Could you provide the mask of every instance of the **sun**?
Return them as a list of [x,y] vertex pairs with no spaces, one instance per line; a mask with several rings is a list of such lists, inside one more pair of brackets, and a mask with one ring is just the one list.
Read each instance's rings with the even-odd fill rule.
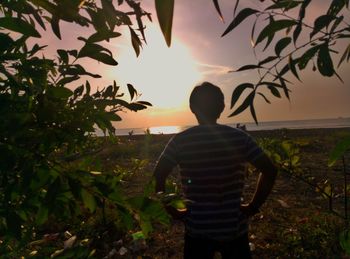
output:
[[199,81],[201,77],[200,73],[197,68],[196,62],[192,56],[188,48],[174,37],[171,48],[167,47],[159,28],[151,24],[147,26],[146,32],[147,44],[144,45],[139,57],[137,58],[131,47],[121,49],[117,56],[119,64],[115,69],[114,74],[123,84],[130,83],[134,85],[138,92],[142,93],[142,99],[151,102],[155,108],[168,109],[179,108],[187,104],[190,91]]

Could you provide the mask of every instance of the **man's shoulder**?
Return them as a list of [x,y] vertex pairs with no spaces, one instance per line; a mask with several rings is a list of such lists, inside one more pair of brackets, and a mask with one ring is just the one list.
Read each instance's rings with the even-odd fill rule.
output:
[[175,139],[179,139],[188,137],[196,135],[211,134],[220,135],[225,134],[226,136],[245,137],[249,136],[249,134],[242,130],[237,128],[232,127],[228,125],[220,124],[217,124],[213,125],[201,125],[193,126],[181,132],[177,133],[174,137]]

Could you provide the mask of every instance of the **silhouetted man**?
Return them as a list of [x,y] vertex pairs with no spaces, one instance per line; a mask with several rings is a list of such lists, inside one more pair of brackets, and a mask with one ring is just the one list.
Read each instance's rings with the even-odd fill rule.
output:
[[[224,108],[224,97],[221,89],[207,81],[200,85],[195,87],[190,96],[190,107],[197,119],[199,124],[176,135],[170,140],[160,157],[155,169],[156,187],[156,192],[164,192],[166,178],[175,166],[179,166],[183,191],[186,199],[190,201],[187,205],[187,212],[184,218],[185,231],[184,259],[195,259],[213,258],[216,251],[221,253],[222,258],[251,258],[248,237],[248,218],[257,213],[271,191],[276,175],[276,169],[268,158],[248,134],[241,130],[216,123]],[[241,205],[245,176],[244,169],[247,162],[259,169],[260,173],[255,193],[250,203]]]

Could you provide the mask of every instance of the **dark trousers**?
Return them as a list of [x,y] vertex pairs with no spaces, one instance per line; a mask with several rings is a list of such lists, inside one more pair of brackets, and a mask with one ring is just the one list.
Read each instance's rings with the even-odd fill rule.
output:
[[184,259],[213,259],[215,252],[220,252],[223,259],[252,259],[249,245],[248,234],[245,234],[231,241],[218,241],[207,239],[199,238],[195,238],[185,234],[184,255]]

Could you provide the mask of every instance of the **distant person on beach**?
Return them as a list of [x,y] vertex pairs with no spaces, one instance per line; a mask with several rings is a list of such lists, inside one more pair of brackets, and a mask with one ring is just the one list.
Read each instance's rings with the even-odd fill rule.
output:
[[[220,88],[208,82],[195,87],[190,96],[190,107],[197,119],[199,124],[176,135],[171,139],[160,156],[154,173],[156,180],[156,192],[160,194],[165,191],[165,180],[175,166],[179,166],[183,191],[187,204],[187,210],[183,217],[185,229],[184,259],[202,259],[214,257],[215,252],[220,252],[223,258],[237,258],[242,259],[251,258],[248,236],[248,219],[259,211],[260,206],[264,203],[272,188],[276,177],[276,169],[270,160],[249,135],[242,130],[223,125],[217,124],[217,120],[224,109],[224,97]],[[260,171],[256,189],[252,199],[248,204],[241,204],[242,194],[245,179],[244,169],[246,163],[250,163]]]
[[245,124],[241,125],[240,123],[237,123],[236,128],[240,129],[244,131],[247,131],[246,126]]

